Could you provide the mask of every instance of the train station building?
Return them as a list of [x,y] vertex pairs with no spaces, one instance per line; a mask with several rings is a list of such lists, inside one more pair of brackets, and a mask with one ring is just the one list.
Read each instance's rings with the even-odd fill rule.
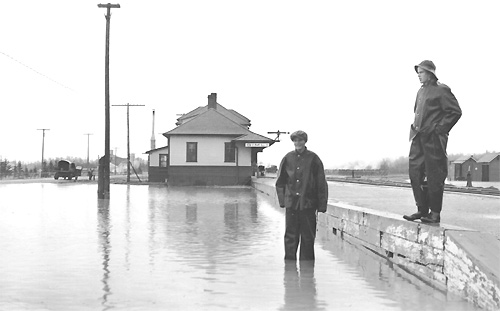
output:
[[248,185],[256,171],[258,160],[258,153],[271,146],[275,141],[249,130],[251,123],[249,119],[237,112],[226,108],[217,102],[217,94],[213,93],[208,96],[208,105],[197,108],[179,117],[176,123],[177,127],[163,134],[168,140],[167,146],[146,151],[149,157],[149,181],[163,182],[167,181],[169,185]]

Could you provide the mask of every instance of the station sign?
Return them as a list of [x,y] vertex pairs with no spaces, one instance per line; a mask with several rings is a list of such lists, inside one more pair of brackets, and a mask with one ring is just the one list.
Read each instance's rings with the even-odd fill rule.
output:
[[245,147],[269,147],[270,144],[268,143],[245,143]]

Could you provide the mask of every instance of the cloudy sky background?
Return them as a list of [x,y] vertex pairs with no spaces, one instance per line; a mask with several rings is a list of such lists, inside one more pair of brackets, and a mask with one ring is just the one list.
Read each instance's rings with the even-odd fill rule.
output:
[[[500,41],[500,1],[386,1],[123,1],[118,2],[122,8],[111,10],[110,91],[112,105],[135,104],[145,107],[131,107],[131,152],[146,159],[152,131],[152,109],[156,111],[156,147],[164,146],[168,142],[161,134],[174,128],[178,115],[207,104],[207,95],[217,93],[219,103],[244,115],[252,121],[251,131],[274,138],[268,131],[293,131],[301,128],[310,135],[308,147],[320,155],[327,168],[348,167],[355,163],[376,165],[381,159],[407,156],[409,147],[408,136],[416,93],[420,86],[413,66],[426,58],[435,61],[439,80],[451,87],[463,110],[463,116],[450,134],[448,153],[481,153],[487,151],[500,151],[499,131]],[[105,10],[97,7],[98,1],[31,1],[3,1],[0,7],[0,157],[13,161],[37,161],[41,159],[42,132],[36,129],[48,128],[45,139],[45,159],[69,156],[87,158],[87,133],[93,134],[90,138],[90,156],[92,160],[104,154],[104,90]],[[111,107],[111,149],[117,148],[118,156],[126,157],[126,107]],[[282,140],[259,155],[263,164],[278,164],[284,153],[294,148],[287,134]]]

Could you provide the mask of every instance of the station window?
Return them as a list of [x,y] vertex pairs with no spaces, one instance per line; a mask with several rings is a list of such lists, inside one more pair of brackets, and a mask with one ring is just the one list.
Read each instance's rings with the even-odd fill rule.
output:
[[235,161],[235,147],[234,143],[228,142],[230,143],[225,143],[225,157],[224,161],[226,162],[230,162],[234,163]]
[[159,166],[162,167],[167,167],[167,161],[168,155],[166,154],[160,154],[159,157]]
[[187,142],[186,145],[186,162],[197,162],[197,142]]

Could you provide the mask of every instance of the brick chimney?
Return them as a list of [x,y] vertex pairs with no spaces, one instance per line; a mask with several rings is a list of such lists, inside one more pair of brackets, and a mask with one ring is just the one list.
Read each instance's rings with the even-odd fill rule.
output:
[[208,109],[212,108],[212,109],[216,110],[217,108],[217,93],[210,93],[212,94],[208,95]]

